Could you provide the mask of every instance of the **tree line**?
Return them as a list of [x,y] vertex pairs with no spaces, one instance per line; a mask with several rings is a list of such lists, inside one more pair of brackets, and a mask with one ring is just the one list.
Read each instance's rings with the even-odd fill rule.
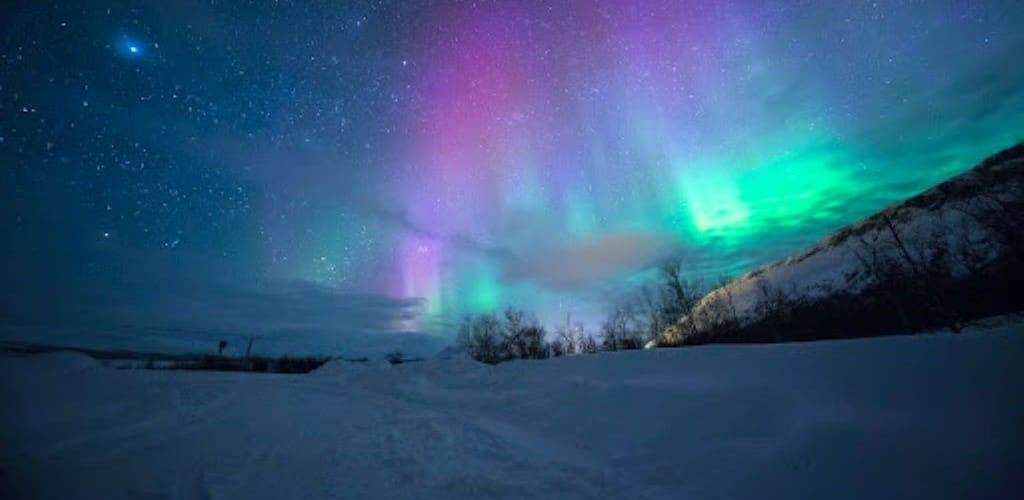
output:
[[687,314],[702,295],[699,282],[684,279],[683,262],[678,259],[664,263],[659,269],[657,280],[613,306],[595,333],[587,332],[583,324],[567,320],[564,325],[559,325],[551,332],[531,313],[512,307],[507,308],[501,313],[483,313],[464,317],[458,328],[457,345],[476,360],[491,364],[517,359],[539,359],[605,351],[632,350],[655,345],[667,345],[664,341],[665,330]]

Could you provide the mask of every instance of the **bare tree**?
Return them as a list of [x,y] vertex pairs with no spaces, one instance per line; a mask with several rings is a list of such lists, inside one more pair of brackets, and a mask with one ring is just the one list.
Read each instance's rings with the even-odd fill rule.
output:
[[986,244],[989,240],[988,235],[980,234],[975,230],[976,225],[971,223],[969,217],[961,216],[956,230],[951,233],[957,236],[950,253],[950,257],[954,265],[976,279],[983,277],[985,269],[995,255],[993,251],[986,249]]
[[890,305],[898,320],[904,329],[911,329],[911,324],[905,303],[906,299],[902,291],[901,282],[905,280],[903,271],[898,263],[885,252],[879,236],[869,239],[863,234],[858,236],[858,249],[854,251],[854,255],[861,264],[861,270],[848,276],[847,280],[854,283],[862,280],[866,286],[876,286],[884,297],[886,303]]
[[578,352],[582,354],[592,354],[598,352],[599,348],[597,343],[593,336],[590,335],[581,330],[579,331],[577,340]]
[[677,323],[682,317],[689,314],[700,298],[700,282],[685,279],[683,275],[683,263],[680,258],[666,263],[661,268],[661,280],[665,296],[663,300],[663,315],[668,319],[667,324]]
[[473,358],[481,362],[493,364],[504,360],[506,356],[504,348],[501,323],[494,314],[483,314],[476,316],[466,316],[460,326],[457,341],[458,345],[468,352]]
[[772,339],[778,343],[785,339],[784,330],[792,321],[792,313],[796,302],[794,293],[788,293],[773,285],[766,278],[758,278],[757,285],[760,296],[754,307],[755,316],[760,319],[761,323],[771,330]]
[[898,231],[893,218],[884,211],[881,217],[906,266],[910,271],[912,278],[909,283],[914,294],[924,301],[926,306],[934,316],[941,318],[951,331],[958,332],[962,329],[940,291],[941,287],[940,280],[951,277],[949,270],[947,257],[948,249],[944,236],[940,233],[933,233],[931,239],[917,238],[923,248],[916,252],[919,258],[914,258],[910,250]]
[[1004,248],[1020,262],[1024,263],[1024,192],[1019,181],[1003,197],[987,193],[981,193],[974,197],[956,204],[952,205],[953,209],[973,220],[979,227],[983,228],[993,241]]
[[565,354],[572,355],[579,352],[578,343],[573,331],[569,329],[558,329],[557,335],[564,348]]
[[553,357],[560,357],[566,354],[565,345],[560,338],[556,338],[549,343],[549,351]]
[[734,328],[739,325],[739,320],[733,299],[732,290],[730,286],[730,280],[724,275],[720,275],[718,279],[719,287],[722,291],[724,296],[724,302],[727,314],[727,322]]
[[665,297],[647,286],[642,286],[640,294],[641,304],[646,320],[645,330],[647,338],[656,342],[659,341],[664,331],[672,322],[666,310],[668,305],[664,299]]
[[528,348],[524,327],[527,321],[525,312],[508,306],[503,313],[505,323],[504,324],[503,341],[508,358],[519,358],[523,357]]
[[544,340],[546,333],[535,317],[515,308],[510,307],[505,310],[504,341],[505,349],[509,358],[518,359],[541,359],[547,357],[547,351]]
[[567,313],[565,324],[557,327],[555,334],[563,349],[563,353],[567,355],[571,355],[579,352],[577,339],[575,331],[582,331],[582,324],[576,323],[575,330],[571,321],[571,314]]
[[[864,234],[858,237],[860,248],[854,252],[861,264],[863,271],[860,275],[882,293],[904,328],[909,329],[927,325],[929,320],[921,318],[921,312],[932,318],[937,318],[953,332],[959,332],[962,328],[950,301],[945,298],[942,289],[953,277],[949,247],[944,230],[934,231],[928,236],[919,234],[909,240],[905,240],[899,229],[895,217],[884,211],[879,217],[882,223],[881,231],[869,240]],[[919,311],[917,321],[912,321],[910,311]]]
[[639,323],[636,315],[636,311],[627,304],[620,304],[612,309],[602,326],[602,348],[606,350],[633,349],[642,347],[642,327]]

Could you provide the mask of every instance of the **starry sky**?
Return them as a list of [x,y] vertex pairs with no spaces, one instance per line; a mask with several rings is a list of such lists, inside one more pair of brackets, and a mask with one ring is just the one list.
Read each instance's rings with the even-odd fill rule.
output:
[[9,1],[0,24],[0,226],[5,242],[0,251],[0,337],[11,339],[128,347],[194,348],[216,338],[260,337],[265,350],[350,352],[398,345],[424,350],[449,337],[459,316],[514,305],[554,322],[569,314],[594,326],[608,306],[650,278],[652,266],[667,257],[681,257],[688,275],[708,279],[741,273],[805,247],[831,231],[959,173],[991,153],[1024,139],[1024,3],[1013,1],[750,1],[726,0],[575,1],[111,2]]

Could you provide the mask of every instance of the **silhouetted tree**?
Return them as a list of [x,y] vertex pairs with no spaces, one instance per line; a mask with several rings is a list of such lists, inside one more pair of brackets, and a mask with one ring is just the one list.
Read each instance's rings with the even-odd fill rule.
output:
[[757,286],[760,296],[754,307],[755,317],[759,318],[762,328],[767,329],[775,342],[785,340],[786,330],[791,325],[796,293],[787,293],[780,288],[772,285],[767,279],[759,278],[757,282]]
[[578,352],[582,354],[592,354],[598,352],[599,348],[597,342],[593,336],[587,334],[581,330],[578,335],[577,343],[578,347]]
[[626,304],[621,304],[613,308],[601,327],[602,341],[601,346],[603,350],[613,351],[621,349],[629,349],[642,347],[642,326],[638,322],[636,311]]
[[511,359],[542,359],[548,356],[544,341],[546,333],[535,317],[521,310],[510,307],[504,311],[505,320],[503,341],[507,357]]
[[549,351],[553,357],[560,357],[566,354],[565,350],[565,346],[563,342],[558,338],[557,338],[549,343]]
[[501,323],[494,314],[481,314],[481,315],[465,317],[459,328],[457,344],[475,359],[482,362],[492,364],[505,360],[505,353],[503,344],[502,327]]
[[576,338],[572,329],[566,326],[559,326],[556,331],[556,338],[563,349],[563,353],[567,355],[572,355],[578,353]]

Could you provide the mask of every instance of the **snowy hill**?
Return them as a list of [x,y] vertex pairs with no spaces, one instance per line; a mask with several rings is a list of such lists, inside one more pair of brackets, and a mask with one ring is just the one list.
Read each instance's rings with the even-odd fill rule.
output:
[[[812,305],[834,299],[840,294],[851,297],[861,293],[871,294],[881,302],[884,288],[893,297],[921,295],[919,302],[929,303],[924,314],[956,305],[968,319],[1020,310],[1021,303],[1006,298],[1015,294],[994,287],[1009,287],[1021,276],[1024,254],[1024,142],[991,157],[969,171],[901,203],[895,204],[864,220],[842,228],[806,250],[746,274],[709,293],[694,308],[693,312],[668,332],[669,337],[713,330],[729,315],[741,326],[757,323],[784,305],[791,309],[793,304]],[[901,332],[917,327],[902,317]],[[971,302],[993,302],[989,311]],[[739,337],[727,341],[743,341]]]
[[0,358],[0,450],[0,489],[6,498],[353,499],[562,498],[686,499],[691,498],[1018,498],[1023,487],[1024,447],[1018,427],[1024,418],[1024,325],[1019,322],[980,332],[790,344],[703,347],[610,353],[486,366],[460,358],[405,364],[333,362],[307,375],[269,375],[219,372],[131,371],[106,369],[77,353]]

